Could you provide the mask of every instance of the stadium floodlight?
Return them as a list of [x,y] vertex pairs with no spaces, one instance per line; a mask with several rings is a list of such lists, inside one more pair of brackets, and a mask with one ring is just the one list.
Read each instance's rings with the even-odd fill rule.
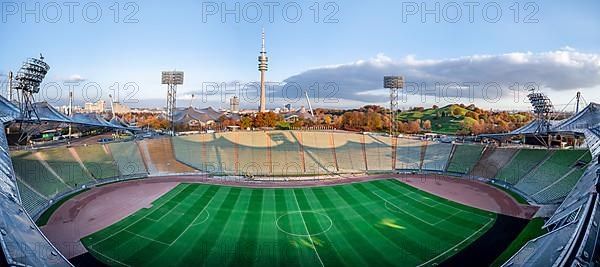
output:
[[397,122],[398,100],[398,91],[404,87],[404,76],[384,76],[384,88],[389,89],[390,93],[390,136],[397,132]]
[[25,61],[15,77],[16,82],[13,89],[25,91],[27,92],[38,93],[40,85],[43,80],[48,72],[50,68],[48,64],[43,61],[44,57],[40,57],[40,59],[30,58]]
[[163,71],[162,74],[162,84],[165,85],[181,85],[183,84],[184,76],[184,72],[180,71]]
[[184,71],[163,71],[162,76],[161,83],[168,86],[167,95],[167,117],[170,122],[171,126],[171,132],[173,136],[175,132],[175,128],[174,115],[176,107],[176,95],[177,85],[182,85],[184,78]]
[[40,54],[40,59],[30,58],[25,61],[20,69],[15,76],[15,81],[12,85],[14,90],[17,90],[19,106],[21,113],[21,120],[33,120],[39,122],[39,118],[32,104],[35,102],[33,94],[38,93],[42,82],[51,67],[44,61],[44,57]]
[[537,118],[539,122],[538,127],[535,131],[537,133],[547,133],[551,125],[549,121],[550,120],[549,115],[554,112],[554,107],[552,103],[548,97],[543,93],[539,92],[535,92],[532,88],[527,96],[533,108],[533,112]]

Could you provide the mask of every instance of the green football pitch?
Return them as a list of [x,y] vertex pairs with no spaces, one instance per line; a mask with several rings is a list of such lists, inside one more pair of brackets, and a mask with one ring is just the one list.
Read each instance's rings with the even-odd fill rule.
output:
[[284,265],[325,266],[405,265],[410,266],[439,264],[465,248],[492,227],[496,219],[495,214],[462,205],[416,189],[396,180],[391,179],[335,186],[299,188],[262,189],[200,184],[181,184],[154,202],[151,208],[145,208],[106,228],[82,239],[82,243],[94,257],[106,264],[116,266],[163,266],[167,265],[186,266],[206,265],[211,266],[280,266]]

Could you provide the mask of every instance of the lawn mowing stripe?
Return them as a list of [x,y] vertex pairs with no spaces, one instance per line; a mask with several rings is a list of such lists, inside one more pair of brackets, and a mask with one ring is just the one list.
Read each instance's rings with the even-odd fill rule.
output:
[[302,222],[308,236],[307,238],[308,238],[317,257],[321,266],[324,266],[324,264],[319,254],[316,246],[311,236],[310,237],[310,232],[305,219],[302,213],[302,210],[298,201],[296,190],[291,189],[294,196],[295,202],[298,208],[298,211],[300,211],[300,217],[302,220]]
[[[279,250],[282,244],[286,244],[285,234],[278,230],[275,224],[277,217],[275,202],[275,190],[271,189],[263,189],[262,209],[260,222],[259,245],[259,250],[255,254],[255,258],[252,265],[257,266],[268,266],[266,265],[278,266],[282,266]],[[263,257],[259,255],[269,255],[269,257]]]
[[[397,189],[396,184],[392,183],[386,184],[377,183],[373,184],[365,185],[367,188],[372,186],[372,191],[380,191],[390,196],[385,199],[391,202],[396,203],[399,198],[406,203],[412,203],[416,206],[423,207],[417,210],[421,214],[427,211],[427,207],[437,210],[437,212],[430,214],[436,217],[436,221],[445,220],[452,217],[452,221],[456,222],[457,226],[469,232],[485,223],[490,216],[491,213],[480,210],[470,210],[470,207],[457,203],[437,205],[432,207],[424,204],[413,197],[405,197],[406,193],[402,190],[409,190],[407,189]],[[414,191],[419,189],[413,189],[414,192],[420,192],[427,197],[433,196],[426,192],[422,191]],[[461,216],[455,216],[457,211],[462,211],[463,209],[465,214]],[[449,206],[453,210],[448,210]]]
[[[394,218],[392,213],[388,215],[391,217],[382,217],[387,211],[384,207],[380,206],[376,213],[372,212],[378,208],[374,207],[367,208],[364,202],[354,197],[361,194],[353,187],[346,187],[343,186],[327,188],[325,189],[334,191],[331,195],[335,196],[344,202],[354,207],[354,212],[368,225],[373,227],[359,230],[357,234],[362,235],[368,235],[367,240],[371,241],[378,237],[378,242],[372,246],[376,248],[382,246],[395,248],[394,250],[399,252],[395,255],[391,255],[383,254],[386,256],[392,256],[402,259],[407,262],[410,259],[416,259],[415,263],[422,259],[417,255],[429,251],[428,247],[422,245],[421,240],[412,240],[410,236],[397,234],[398,229],[385,226],[384,220]],[[412,225],[409,224],[399,226],[407,228]],[[354,192],[354,196],[350,192]]]
[[[310,194],[311,203],[312,208],[319,207],[325,210],[327,215],[332,219],[332,225],[330,230],[315,237],[320,239],[324,235],[327,242],[324,244],[329,246],[328,249],[334,251],[339,261],[337,264],[342,263],[346,266],[367,266],[369,261],[365,261],[360,253],[365,253],[372,257],[372,262],[375,263],[384,256],[380,252],[367,245],[364,239],[356,242],[348,239],[352,237],[361,238],[365,238],[356,234],[354,227],[336,209],[330,200],[325,200],[326,203],[321,202],[321,198],[326,196],[321,188],[314,188],[311,190],[306,190],[306,194]],[[330,260],[326,260],[324,264],[329,265]],[[321,225],[321,230],[325,226]],[[346,252],[342,255],[341,251]]]
[[[444,227],[433,226],[422,222],[422,220],[415,216],[405,216],[404,213],[399,213],[393,212],[386,207],[385,204],[388,200],[380,197],[374,194],[374,189],[361,184],[357,184],[353,189],[358,191],[354,194],[357,198],[361,198],[365,201],[369,201],[377,203],[384,207],[387,213],[392,215],[392,218],[396,218],[413,226],[414,231],[421,232],[420,240],[412,240],[421,244],[425,244],[428,248],[432,248],[432,246],[438,246],[446,243],[449,245],[453,243],[453,240],[461,240],[464,235],[454,232],[454,229],[441,229]],[[423,206],[417,206],[409,205],[404,209],[409,212],[417,212]],[[439,210],[425,206],[429,209],[425,212],[434,213],[438,212]],[[440,241],[440,237],[444,237],[444,239]]]
[[284,245],[278,247],[278,251],[276,253],[280,255],[281,265],[299,265],[302,258],[302,250],[297,247],[298,241],[298,237],[292,236],[287,234],[280,231],[278,227],[287,227],[287,229],[292,229],[292,225],[290,221],[286,220],[278,220],[283,216],[289,213],[290,208],[289,210],[288,206],[291,205],[286,198],[286,191],[283,189],[273,189],[275,198],[275,227],[277,228],[278,236],[282,237],[285,241]]
[[245,218],[243,220],[241,232],[239,236],[239,239],[236,243],[236,247],[233,256],[233,261],[229,262],[229,266],[252,266],[255,259],[259,256],[257,253],[259,244],[257,243],[260,239],[260,227],[262,222],[261,218],[263,213],[262,209],[264,190],[259,190],[245,189],[252,192],[248,203],[249,205],[246,210]]
[[[207,190],[201,186],[192,186],[199,191],[205,190],[204,194],[194,200],[193,197],[187,198],[182,200],[183,202],[194,201],[194,205],[185,211],[184,215],[177,217],[167,216],[171,219],[166,221],[169,223],[162,221],[156,224],[164,226],[163,227],[162,231],[155,232],[155,235],[149,238],[162,242],[148,242],[142,249],[136,250],[130,250],[130,254],[126,257],[125,262],[136,262],[136,265],[145,265],[153,261],[153,259],[159,255],[161,251],[165,249],[164,245],[165,243],[169,244],[167,247],[177,240],[181,235],[185,234],[185,231],[192,222],[210,203],[210,201],[218,190],[218,186],[214,186],[210,185]],[[131,228],[130,230],[135,233],[139,232],[138,228]]]
[[222,226],[223,230],[216,239],[206,258],[202,262],[202,266],[227,266],[234,259],[239,256],[235,254],[237,247],[242,246],[240,239],[248,211],[250,207],[250,200],[253,189],[245,188],[240,188],[240,190],[238,198],[227,221]]
[[[107,236],[100,240],[93,243],[89,247],[93,248],[97,250],[102,250],[104,254],[111,256],[111,251],[121,254],[125,250],[121,247],[125,242],[122,241],[128,239],[123,239],[118,235],[130,226],[142,220],[148,214],[144,212],[141,213],[137,212],[122,220],[122,224],[114,230],[109,230],[111,234],[107,233],[104,233],[100,236]],[[173,196],[169,196],[170,199],[182,194],[182,190]],[[187,185],[183,185],[184,189],[187,188]],[[159,209],[162,206],[158,206]],[[91,235],[89,239],[92,239]]]
[[[406,194],[401,191],[406,189],[397,190],[393,183],[386,184],[376,183],[374,184],[365,184],[364,186],[368,188],[373,192],[381,191],[386,194],[385,199],[391,203],[396,204],[400,198],[405,203],[410,204],[419,208],[415,210],[410,210],[414,213],[418,213],[422,216],[435,217],[434,223],[435,221],[437,225],[441,220],[452,222],[458,227],[470,233],[474,229],[485,223],[490,216],[488,212],[478,210],[472,211],[464,210],[465,214],[456,217],[456,211],[460,211],[468,206],[456,203],[451,206],[447,204],[440,206],[431,207],[420,202],[412,197],[405,197]],[[447,207],[452,207],[454,210],[448,211]],[[435,212],[431,212],[432,208]],[[422,191],[420,192],[427,193]]]
[[[307,226],[307,230],[313,243],[316,251],[318,247],[323,248],[319,256],[323,260],[323,264],[330,262],[343,262],[343,259],[339,253],[333,245],[326,232],[322,232],[333,226],[333,221],[331,221],[331,225],[322,223],[317,217],[316,213],[302,213],[304,219]],[[310,191],[310,189],[292,189],[296,196],[300,210],[305,211],[314,211],[316,210],[315,206],[311,206],[306,196],[306,191]],[[321,213],[327,215],[329,219],[331,219],[325,212]],[[323,251],[327,252],[329,253],[323,253]],[[327,259],[331,257],[332,259]]]
[[[206,254],[206,250],[210,247],[204,243],[200,238],[207,232],[214,230],[208,227],[211,225],[220,225],[220,223],[214,224],[215,216],[223,205],[227,199],[226,198],[230,191],[230,187],[225,187],[219,186],[217,191],[210,204],[207,208],[207,210],[211,215],[206,221],[189,228],[185,235],[183,235],[174,243],[164,251],[149,265],[154,266],[163,266],[167,265],[182,266],[187,266],[192,264],[191,262],[198,257],[202,257]],[[177,255],[177,257],[173,257],[172,255]],[[195,249],[198,251],[191,251]]]
[[[100,236],[104,236],[109,237],[118,232],[122,230],[129,225],[137,220],[139,220],[144,217],[148,214],[152,212],[153,208],[159,207],[166,202],[172,198],[184,189],[188,185],[182,184],[178,184],[175,188],[168,192],[163,195],[163,196],[152,202],[152,207],[148,208],[143,208],[132,214],[126,217],[114,224],[95,233],[94,235],[99,234]],[[94,237],[90,235],[81,240],[86,243],[91,242],[91,246],[97,245],[95,244],[100,242],[92,242]]]
[[[277,252],[284,256],[281,258],[283,265],[316,265],[315,253],[311,249],[308,253],[308,249],[302,245],[303,241],[306,242],[304,238],[290,235],[282,232],[282,235],[287,241],[283,247]],[[297,211],[296,205],[291,197],[290,190],[288,189],[279,189],[275,189],[275,198],[277,218],[275,220],[275,227],[280,231],[279,227],[282,227],[286,229],[295,230],[299,232],[303,231],[299,223],[294,224],[289,218],[291,216],[284,216],[293,211]],[[308,263],[304,263],[308,259],[312,260]]]
[[185,188],[179,193],[171,199],[162,205],[157,209],[153,210],[153,212],[145,217],[155,221],[159,221],[175,207],[191,194],[192,194],[197,187],[189,184],[185,184]]
[[473,215],[481,216],[485,219],[489,217],[490,212],[486,211],[473,207],[462,204],[430,193],[410,185],[396,179],[389,179],[387,180],[381,180],[382,183],[387,184],[389,183],[391,188],[399,189],[401,188],[410,192],[416,193],[422,196],[426,196],[427,198],[435,200],[439,204],[456,209],[458,207],[462,210],[468,212],[475,214]]
[[[216,242],[220,235],[225,229],[224,225],[227,223],[232,213],[240,195],[241,190],[240,188],[232,187],[227,194],[222,204],[215,213],[212,220],[209,225],[205,225],[209,231],[205,231],[198,239],[203,245],[199,247],[195,247],[189,252],[185,256],[188,261],[184,264],[197,266],[202,264],[208,257],[207,253],[215,249],[225,249],[223,248],[215,248]],[[224,251],[218,251],[216,252],[225,254]]]
[[292,243],[294,249],[299,253],[297,258],[292,258],[292,263],[304,266],[313,266],[322,265],[322,262],[319,257],[320,257],[316,251],[312,240],[307,236],[308,232],[293,190],[289,189],[282,189],[283,196],[286,200],[286,207],[285,212],[277,219],[278,227],[283,227],[279,230],[285,229],[287,232]]
[[[432,255],[436,255],[443,252],[447,250],[446,248],[464,240],[464,237],[473,233],[473,230],[463,234],[457,238],[458,228],[457,229],[454,224],[444,222],[444,224],[436,226],[423,227],[424,225],[417,222],[412,224],[417,228],[425,233],[421,237],[421,243],[429,243],[429,247],[435,251]],[[363,193],[368,195],[373,198],[379,198],[371,192],[371,190],[367,189],[368,187],[361,184],[357,184],[357,188],[361,189]],[[433,240],[429,239],[425,239],[427,234],[431,235],[433,234],[434,238]],[[412,218],[404,216],[403,218],[410,220]],[[427,254],[423,254],[422,256],[427,257]],[[488,219],[493,221],[493,218]],[[429,258],[434,257],[430,255]],[[481,227],[482,223],[479,227]],[[447,237],[451,236],[451,238]],[[426,260],[426,258],[422,260]],[[442,238],[439,237],[446,237]]]
[[[169,228],[178,223],[177,219],[196,215],[194,206],[191,204],[203,197],[207,197],[207,191],[209,197],[213,194],[217,187],[213,186],[202,186],[195,185],[187,187],[200,194],[200,196],[194,196],[191,194],[187,195],[186,198],[180,200],[180,202],[162,215],[163,219],[159,221],[148,220],[145,218],[127,227],[127,230],[151,239],[168,244],[170,244],[174,241],[169,236],[165,237],[161,237],[161,234],[169,230]],[[200,208],[206,207],[203,204]]]

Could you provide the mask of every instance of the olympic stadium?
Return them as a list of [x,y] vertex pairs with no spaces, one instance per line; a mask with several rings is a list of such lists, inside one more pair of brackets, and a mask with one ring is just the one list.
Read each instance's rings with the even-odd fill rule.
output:
[[[0,135],[2,154],[0,211],[2,219],[0,226],[3,266],[172,266],[191,265],[274,266],[289,265],[334,266],[342,265],[427,266],[440,265],[571,266],[594,265],[599,261],[596,249],[600,203],[596,191],[600,137],[600,105],[592,103],[568,119],[551,122],[550,132],[579,134],[582,144],[569,149],[483,144],[448,143],[412,137],[398,137],[382,134],[335,131],[235,131],[155,138],[101,144],[61,145],[43,148],[9,150],[6,132]],[[63,116],[48,104],[37,103],[33,106],[42,123],[67,122],[80,126],[111,129],[128,127],[96,116]],[[534,218],[542,218],[544,234],[529,241],[499,261],[500,257]],[[16,106],[2,97],[2,120],[5,126],[24,120]],[[538,127],[538,120],[508,134],[528,134]]]

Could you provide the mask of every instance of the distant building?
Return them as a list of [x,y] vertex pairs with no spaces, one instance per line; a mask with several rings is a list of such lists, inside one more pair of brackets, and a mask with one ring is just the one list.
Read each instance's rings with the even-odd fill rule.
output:
[[95,103],[91,103],[89,102],[85,103],[84,111],[88,113],[101,113],[105,111],[106,109],[106,103],[104,100],[100,100]]
[[238,97],[236,96],[235,96],[230,99],[230,111],[233,113],[238,113],[240,110],[240,101]]
[[129,113],[131,112],[131,108],[126,105],[122,104],[119,102],[113,102],[113,112],[116,114],[122,114]]

